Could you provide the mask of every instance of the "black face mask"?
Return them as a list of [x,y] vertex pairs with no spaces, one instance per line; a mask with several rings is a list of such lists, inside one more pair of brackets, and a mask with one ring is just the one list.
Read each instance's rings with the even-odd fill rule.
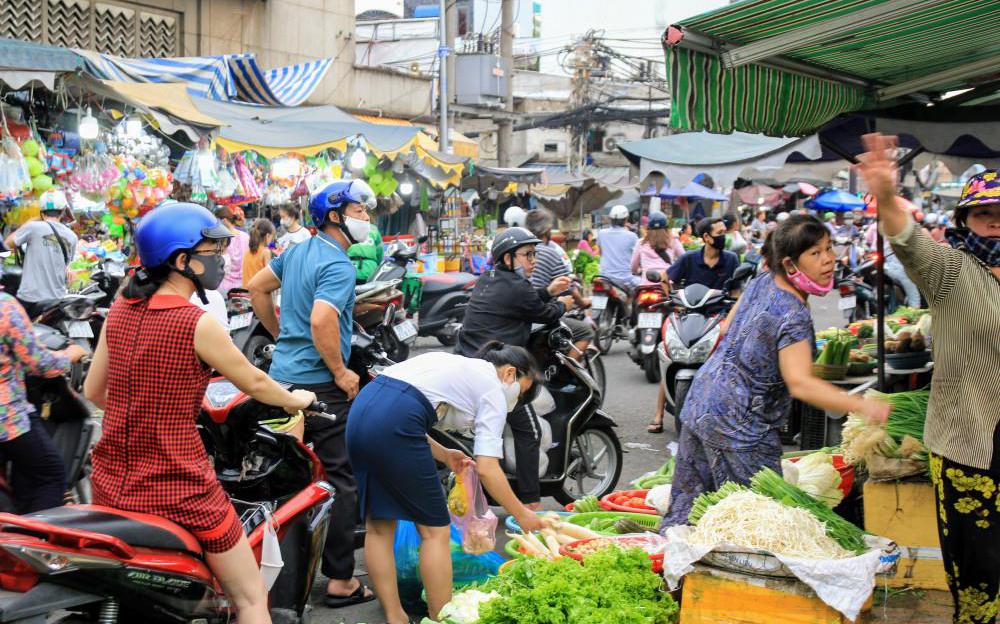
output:
[[717,250],[720,251],[724,250],[726,245],[726,237],[725,233],[720,235],[711,237],[712,239],[711,246]]
[[[195,283],[200,300],[207,305],[208,301],[203,291],[217,289],[225,277],[225,261],[221,254],[190,254],[185,263],[184,270],[177,271]],[[191,271],[190,264],[193,259],[199,261],[203,267],[203,273],[199,275]]]

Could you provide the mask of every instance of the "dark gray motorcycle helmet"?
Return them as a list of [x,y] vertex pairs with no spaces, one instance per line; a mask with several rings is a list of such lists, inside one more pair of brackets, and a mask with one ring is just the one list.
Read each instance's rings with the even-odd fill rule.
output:
[[501,264],[502,258],[508,253],[516,251],[519,247],[541,243],[541,241],[525,228],[517,227],[513,227],[505,230],[497,235],[493,242],[490,252],[491,258],[495,266]]

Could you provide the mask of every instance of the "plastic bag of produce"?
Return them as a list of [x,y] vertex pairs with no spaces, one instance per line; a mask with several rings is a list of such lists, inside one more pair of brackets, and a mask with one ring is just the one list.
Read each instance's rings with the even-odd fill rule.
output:
[[449,510],[453,524],[461,529],[463,550],[469,554],[480,554],[494,550],[496,543],[497,518],[490,509],[474,466],[467,466],[460,474],[456,475],[456,484],[449,496]]
[[[421,539],[414,523],[407,521],[399,521],[397,525],[394,542],[394,552],[396,564],[398,586],[401,600],[404,608],[421,603],[422,581],[419,570],[419,551]],[[475,555],[465,553],[462,547],[463,536],[459,527],[452,525],[450,529],[451,554],[453,569],[453,588],[459,589],[474,583],[480,583],[497,574],[500,566],[506,561],[499,553],[491,552]],[[411,607],[406,610],[416,610]]]
[[669,483],[653,487],[646,495],[646,504],[656,509],[660,515],[666,515],[669,510],[672,486]]

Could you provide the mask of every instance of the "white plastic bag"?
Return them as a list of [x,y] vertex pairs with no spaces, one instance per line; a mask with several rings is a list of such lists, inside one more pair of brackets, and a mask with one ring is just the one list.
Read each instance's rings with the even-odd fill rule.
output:
[[277,579],[283,567],[283,560],[280,549],[280,545],[275,528],[275,524],[269,510],[263,507],[265,519],[264,537],[262,545],[260,570],[267,590],[270,591]]
[[656,509],[661,516],[665,516],[669,510],[671,494],[671,484],[663,484],[652,488],[648,492],[645,500],[646,504]]

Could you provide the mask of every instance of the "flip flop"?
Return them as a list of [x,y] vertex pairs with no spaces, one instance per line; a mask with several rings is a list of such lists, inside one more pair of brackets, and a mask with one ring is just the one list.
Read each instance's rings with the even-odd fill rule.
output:
[[662,422],[659,423],[655,422],[651,422],[647,428],[647,432],[651,434],[659,434],[663,433],[663,426]]
[[359,581],[359,585],[357,589],[348,596],[337,596],[328,593],[324,600],[325,605],[330,608],[339,608],[361,604],[372,601],[376,598],[374,592],[369,595],[364,594],[368,588],[365,584]]

